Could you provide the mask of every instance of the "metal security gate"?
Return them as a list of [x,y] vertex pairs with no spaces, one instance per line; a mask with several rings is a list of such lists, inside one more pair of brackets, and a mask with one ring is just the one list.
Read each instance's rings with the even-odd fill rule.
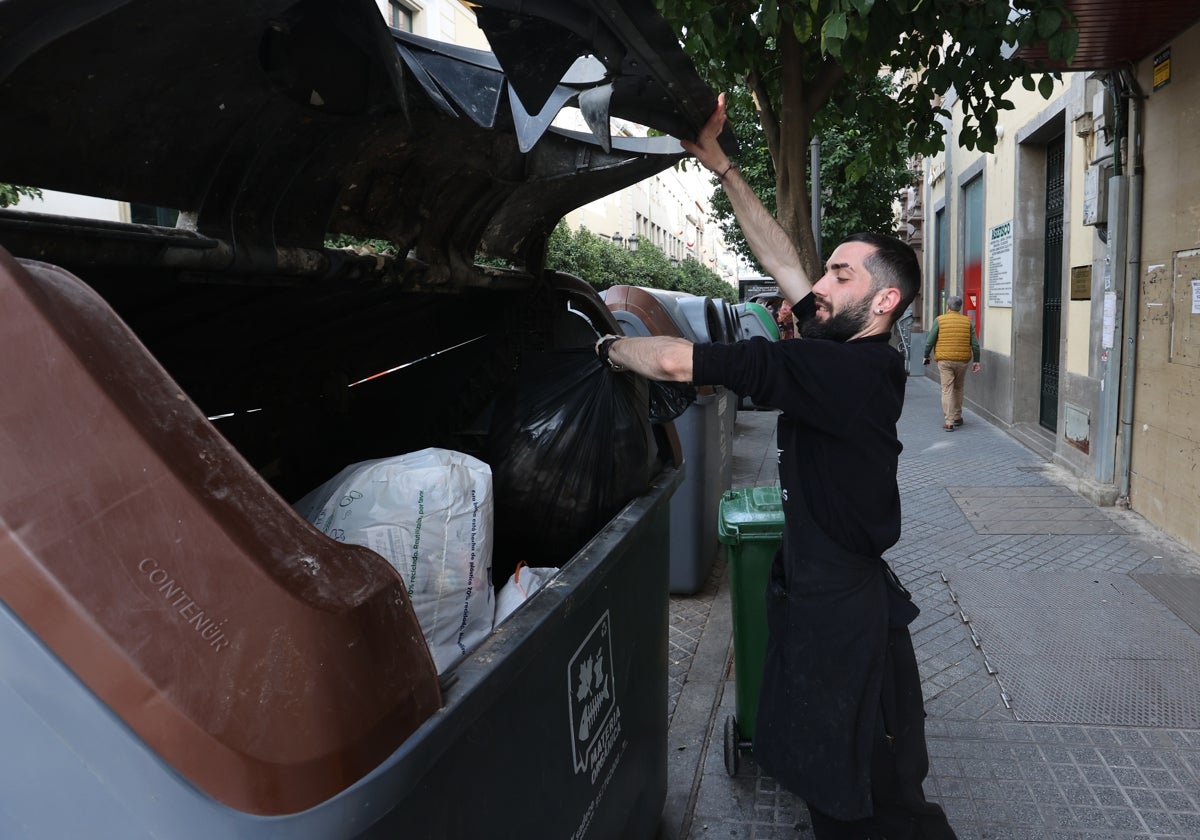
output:
[[1063,138],[1060,137],[1047,146],[1046,199],[1044,249],[1043,312],[1039,424],[1054,433],[1057,429],[1060,339],[1061,335],[1064,184],[1064,160],[1065,154]]

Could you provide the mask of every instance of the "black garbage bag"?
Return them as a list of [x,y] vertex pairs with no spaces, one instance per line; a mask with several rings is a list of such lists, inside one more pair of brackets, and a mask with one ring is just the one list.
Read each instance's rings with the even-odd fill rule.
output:
[[641,377],[610,371],[597,360],[591,348],[525,355],[513,389],[495,402],[485,458],[491,464],[496,508],[494,577],[502,582],[520,560],[534,566],[561,566],[628,502],[645,491],[659,468],[658,449],[649,418],[647,384]]
[[680,417],[696,399],[697,395],[695,387],[689,383],[648,381],[649,416],[652,423],[665,423]]

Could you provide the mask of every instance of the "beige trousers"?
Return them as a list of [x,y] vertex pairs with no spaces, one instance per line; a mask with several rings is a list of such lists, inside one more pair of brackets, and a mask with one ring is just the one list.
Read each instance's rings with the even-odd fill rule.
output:
[[965,361],[952,361],[938,360],[938,365],[942,394],[942,406],[946,424],[950,425],[962,419],[962,408],[966,375],[969,362]]

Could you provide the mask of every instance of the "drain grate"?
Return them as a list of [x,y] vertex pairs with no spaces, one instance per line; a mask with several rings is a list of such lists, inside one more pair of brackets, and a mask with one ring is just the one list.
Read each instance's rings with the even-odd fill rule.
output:
[[1126,575],[1073,572],[1022,573],[986,570],[961,570],[950,575],[948,582],[957,598],[957,605],[979,639],[1016,718],[1026,721],[1156,727],[1200,728],[1200,636]]

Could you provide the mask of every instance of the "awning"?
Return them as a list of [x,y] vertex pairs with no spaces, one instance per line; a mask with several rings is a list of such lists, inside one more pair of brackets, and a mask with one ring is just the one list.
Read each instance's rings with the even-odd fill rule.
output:
[[1049,70],[1084,71],[1117,68],[1137,62],[1151,55],[1200,19],[1200,0],[1148,0],[1144,3],[1127,0],[1066,0],[1066,6],[1078,20],[1079,44],[1073,59],[1069,64],[1049,60],[1045,44],[1019,50],[1017,55],[1027,61],[1040,64]]

